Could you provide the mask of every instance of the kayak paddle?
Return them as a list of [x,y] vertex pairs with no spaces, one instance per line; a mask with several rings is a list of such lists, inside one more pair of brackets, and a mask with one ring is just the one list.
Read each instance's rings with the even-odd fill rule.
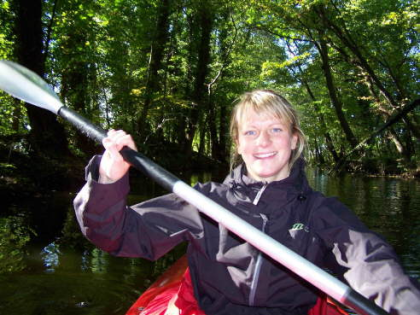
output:
[[[125,160],[151,178],[167,190],[171,191],[200,210],[200,211],[266,254],[337,301],[351,308],[362,315],[383,315],[388,313],[378,306],[328,273],[294,252],[216,203],[179,179],[174,175],[140,153],[126,147],[120,151]],[[13,96],[26,102],[50,111],[68,121],[89,137],[101,143],[103,139],[107,136],[105,130],[96,126],[69,108],[65,107],[56,94],[41,77],[24,67],[10,61],[0,60],[0,88]]]

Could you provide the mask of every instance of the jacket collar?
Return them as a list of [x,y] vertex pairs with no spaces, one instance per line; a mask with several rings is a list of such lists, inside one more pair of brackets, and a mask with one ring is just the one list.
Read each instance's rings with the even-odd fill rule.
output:
[[[267,184],[263,182],[255,180],[247,176],[245,164],[242,164],[237,167],[225,178],[224,183],[230,187],[238,193],[240,191],[239,195],[241,195],[240,199],[244,201],[247,200],[252,202],[259,190],[264,189],[264,195],[275,195],[283,199],[288,199],[286,200],[294,199],[303,200],[307,198],[306,196],[312,191],[307,181],[305,174],[305,162],[303,158],[301,158],[296,161],[291,170],[290,175],[286,178],[278,181],[274,181]],[[285,196],[282,198],[279,196]]]

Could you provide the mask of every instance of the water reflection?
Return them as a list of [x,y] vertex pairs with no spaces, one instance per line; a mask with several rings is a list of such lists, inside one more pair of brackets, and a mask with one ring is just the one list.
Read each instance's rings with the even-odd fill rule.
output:
[[[92,246],[82,235],[76,222],[71,204],[75,195],[67,194],[57,195],[52,204],[46,205],[46,200],[34,204],[32,200],[26,205],[14,206],[17,213],[4,217],[0,217],[0,314],[59,314],[98,315],[123,314],[140,294],[159,274],[176,260],[185,250],[185,246],[181,246],[155,263],[139,259],[113,257]],[[351,175],[332,177],[317,170],[308,170],[308,180],[312,186],[326,195],[337,197],[348,206],[371,228],[386,237],[400,255],[403,265],[412,276],[420,278],[420,185],[419,181],[409,180],[360,177]],[[133,193],[129,198],[129,203],[135,203],[165,193],[165,191],[150,181],[142,185],[132,182]],[[215,177],[211,173],[191,176],[191,184],[205,182]],[[36,217],[41,214],[47,220],[40,222]],[[48,216],[48,212],[54,212],[54,216]]]
[[311,170],[308,173],[308,180],[313,187],[327,195],[337,197],[357,214],[357,215],[366,225],[386,238],[399,255],[408,273],[419,279],[420,261],[420,185],[419,181],[393,178],[380,178],[346,175],[335,177],[328,176],[319,171]]
[[44,262],[45,270],[47,272],[54,272],[56,267],[60,264],[60,260],[59,258],[61,254],[60,252],[59,245],[58,245],[54,242],[50,244],[49,244],[42,249],[41,253],[41,257]]
[[95,248],[91,253],[91,269],[92,273],[101,274],[102,274],[108,271],[107,270],[108,261],[105,256],[106,254],[102,251],[98,249]]

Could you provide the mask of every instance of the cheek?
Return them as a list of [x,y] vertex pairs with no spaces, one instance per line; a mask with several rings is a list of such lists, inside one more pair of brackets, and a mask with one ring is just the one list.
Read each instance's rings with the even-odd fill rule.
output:
[[236,141],[237,153],[241,155],[242,155],[246,154],[249,150],[250,146],[252,146],[251,142],[244,139],[238,139],[237,143]]

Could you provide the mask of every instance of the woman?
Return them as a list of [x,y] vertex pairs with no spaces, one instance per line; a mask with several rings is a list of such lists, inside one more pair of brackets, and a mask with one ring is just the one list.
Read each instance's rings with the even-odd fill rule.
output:
[[[300,157],[304,146],[304,138],[294,109],[284,98],[272,91],[259,90],[243,95],[233,111],[231,122],[231,134],[236,154],[243,160],[222,183],[197,184],[196,189],[307,259],[341,276],[356,290],[393,314],[417,314],[420,307],[420,293],[415,282],[405,275],[392,248],[383,240],[364,226],[343,204],[312,190],[305,177],[303,161]],[[124,145],[136,149],[132,138],[123,131],[110,131],[104,142],[105,152],[103,157],[94,157],[88,166],[86,174],[87,182],[75,201],[75,208],[82,231],[94,244],[113,255],[157,259],[181,242],[188,241],[188,261],[195,296],[201,309],[208,315],[265,314],[306,314],[315,304],[319,295],[317,290],[228,231],[173,194],[162,196],[131,207],[126,207],[126,196],[129,192],[128,173],[129,166],[118,152]]]

